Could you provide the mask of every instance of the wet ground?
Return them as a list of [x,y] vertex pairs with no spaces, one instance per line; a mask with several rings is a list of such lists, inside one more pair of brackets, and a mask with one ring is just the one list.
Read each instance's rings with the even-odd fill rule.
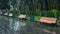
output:
[[41,24],[38,22],[31,22],[27,20],[24,20],[16,18],[11,17],[3,16],[0,15],[0,34],[60,34],[60,27],[53,26],[49,26],[48,24],[48,26],[43,24]]

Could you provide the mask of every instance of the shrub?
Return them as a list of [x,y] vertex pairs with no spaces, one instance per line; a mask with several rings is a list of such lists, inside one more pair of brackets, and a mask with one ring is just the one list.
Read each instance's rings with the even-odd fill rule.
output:
[[26,8],[25,10],[25,14],[28,16],[29,16],[29,12]]
[[10,12],[14,14],[14,16],[16,16],[20,15],[20,10],[16,10],[15,8]]
[[39,10],[41,9],[36,9],[36,15],[38,15],[39,16],[41,11]]
[[57,17],[57,10],[55,9],[53,9],[52,12],[54,15],[54,17]]

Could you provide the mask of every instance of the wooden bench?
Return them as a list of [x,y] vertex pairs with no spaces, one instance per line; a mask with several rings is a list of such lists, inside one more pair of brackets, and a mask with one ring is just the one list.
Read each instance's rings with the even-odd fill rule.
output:
[[24,18],[25,20],[26,16],[26,15],[21,14],[17,17],[23,19]]
[[9,13],[8,16],[13,16],[13,14],[11,13]]
[[50,24],[55,24],[57,19],[58,18],[54,18],[46,17],[41,17],[38,21],[38,22]]
[[7,16],[8,14],[9,13],[5,13],[3,14]]

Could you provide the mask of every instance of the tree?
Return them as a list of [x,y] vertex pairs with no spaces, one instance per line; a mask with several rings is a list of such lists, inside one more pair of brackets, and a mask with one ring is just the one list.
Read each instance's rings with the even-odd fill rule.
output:
[[9,2],[9,0],[0,0],[0,9],[10,9]]

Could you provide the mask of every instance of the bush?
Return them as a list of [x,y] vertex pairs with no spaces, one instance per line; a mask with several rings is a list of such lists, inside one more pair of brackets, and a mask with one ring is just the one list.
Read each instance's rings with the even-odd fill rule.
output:
[[41,9],[36,9],[36,15],[39,16],[41,11],[39,10]]
[[28,16],[29,16],[29,12],[26,8],[25,10],[25,14]]
[[16,10],[15,8],[10,12],[14,14],[14,16],[16,16],[20,15],[20,10]]
[[54,15],[54,17],[57,17],[57,10],[55,9],[53,9],[52,12]]

